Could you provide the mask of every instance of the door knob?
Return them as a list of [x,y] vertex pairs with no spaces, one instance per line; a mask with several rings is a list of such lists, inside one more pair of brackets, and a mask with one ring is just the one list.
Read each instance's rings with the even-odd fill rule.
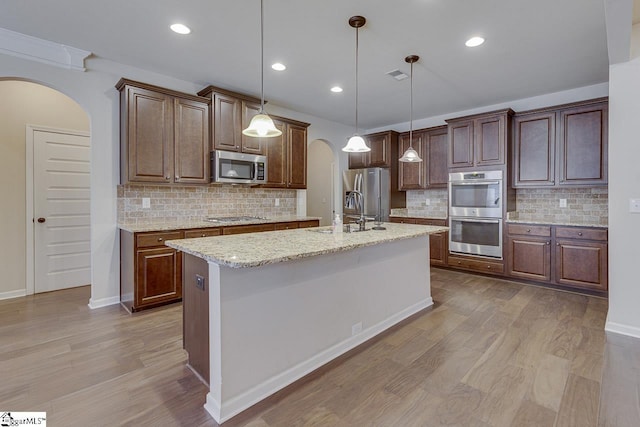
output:
[[46,221],[46,219],[42,217],[39,217],[37,220],[38,223],[45,223]]

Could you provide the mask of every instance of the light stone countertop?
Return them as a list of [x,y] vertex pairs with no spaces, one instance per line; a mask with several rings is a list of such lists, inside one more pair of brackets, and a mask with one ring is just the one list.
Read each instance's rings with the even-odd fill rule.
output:
[[436,233],[447,231],[447,227],[389,223],[384,223],[385,231],[372,230],[361,232],[326,234],[312,230],[330,230],[332,227],[323,227],[231,235],[166,241],[166,245],[197,257],[228,267],[237,268],[254,267],[338,252]]
[[[164,231],[187,229],[210,228],[229,226],[261,224],[298,221],[320,220],[320,217],[291,215],[289,216],[280,216],[268,218],[226,222],[216,222],[185,220],[181,220],[177,219],[173,220],[157,221],[152,220],[146,221],[142,221],[135,223],[118,223],[118,228],[125,231],[132,232],[141,232]],[[219,215],[222,216],[236,216],[234,215]]]

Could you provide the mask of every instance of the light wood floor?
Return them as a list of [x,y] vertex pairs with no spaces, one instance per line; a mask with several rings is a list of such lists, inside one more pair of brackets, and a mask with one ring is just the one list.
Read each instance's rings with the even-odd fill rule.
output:
[[[228,426],[443,426],[640,426],[640,340],[605,334],[606,300],[436,269],[432,273],[432,292],[436,305],[317,374],[224,424]],[[85,287],[0,302],[0,411],[46,411],[51,426],[217,426],[202,407],[207,390],[185,366],[186,357],[181,344],[181,305],[130,315],[117,305],[91,311],[87,306],[90,290]]]

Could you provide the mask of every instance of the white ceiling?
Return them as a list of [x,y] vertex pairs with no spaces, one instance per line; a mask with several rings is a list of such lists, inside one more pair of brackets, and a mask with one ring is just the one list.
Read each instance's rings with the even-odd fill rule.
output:
[[[394,69],[410,73],[404,57],[415,53],[422,58],[414,66],[414,118],[424,118],[608,81],[608,61],[603,0],[265,0],[265,61],[267,68],[273,61],[281,61],[289,67],[283,73],[265,69],[265,92],[268,100],[281,106],[349,125],[354,124],[355,30],[348,25],[349,16],[364,15],[368,22],[360,31],[360,128],[367,129],[409,121],[409,79],[399,82],[384,74]],[[0,1],[0,27],[90,51],[100,57],[205,85],[211,84],[257,96],[260,92],[259,47],[259,0],[110,0]],[[167,28],[179,20],[194,30],[190,36],[178,36]],[[476,49],[465,48],[464,41],[472,35],[483,35],[487,43]],[[332,94],[328,89],[337,83],[346,89],[340,94]]]

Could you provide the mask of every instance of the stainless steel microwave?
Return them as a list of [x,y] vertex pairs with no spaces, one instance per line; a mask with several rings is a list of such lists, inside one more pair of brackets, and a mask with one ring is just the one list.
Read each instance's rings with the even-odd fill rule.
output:
[[211,152],[211,181],[219,183],[254,184],[263,184],[267,182],[267,157],[262,155],[258,155],[217,150]]

